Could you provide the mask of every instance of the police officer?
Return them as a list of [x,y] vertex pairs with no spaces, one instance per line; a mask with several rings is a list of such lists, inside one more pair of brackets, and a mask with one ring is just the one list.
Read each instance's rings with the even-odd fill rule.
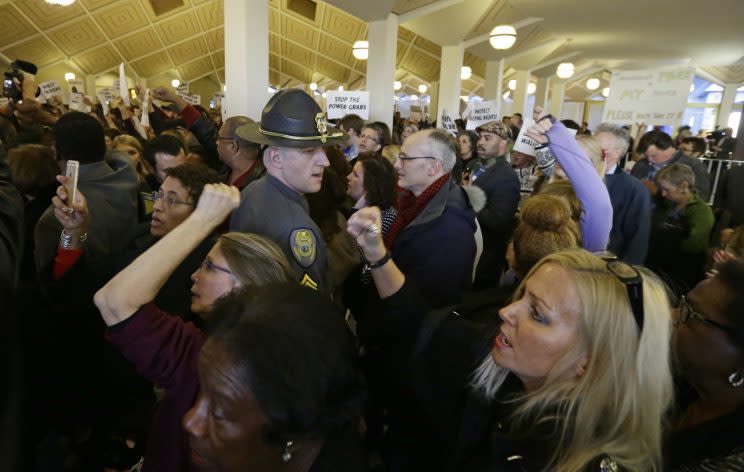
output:
[[267,172],[264,177],[253,182],[243,189],[239,208],[231,216],[230,231],[253,232],[273,239],[285,253],[298,274],[298,280],[301,284],[329,294],[331,290],[326,250],[321,231],[309,216],[309,206],[303,194],[319,192],[321,186],[324,168],[330,165],[322,146],[333,146],[348,139],[344,132],[329,133],[325,116],[315,101],[303,91],[296,89],[278,91],[269,101],[263,110],[261,122],[247,124],[238,128],[235,133],[245,140],[265,145],[263,160]]

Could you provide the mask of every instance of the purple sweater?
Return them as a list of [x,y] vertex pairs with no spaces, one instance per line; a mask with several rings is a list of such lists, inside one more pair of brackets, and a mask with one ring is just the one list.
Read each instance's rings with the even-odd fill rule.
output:
[[196,366],[196,360],[206,336],[194,325],[161,311],[158,307],[151,303],[143,306],[128,319],[107,329],[105,337],[114,346],[133,364],[141,375],[166,391],[154,415],[143,465],[143,471],[183,471],[189,469],[191,461],[187,435],[181,426],[183,416],[195,402],[199,389]]
[[590,159],[585,155],[576,140],[562,123],[554,120],[551,128],[547,134],[549,141],[548,146],[570,181],[579,201],[581,202],[582,212],[580,219],[583,247],[590,252],[601,251],[605,250],[609,240],[609,236],[612,226],[613,212],[611,203],[607,189]]

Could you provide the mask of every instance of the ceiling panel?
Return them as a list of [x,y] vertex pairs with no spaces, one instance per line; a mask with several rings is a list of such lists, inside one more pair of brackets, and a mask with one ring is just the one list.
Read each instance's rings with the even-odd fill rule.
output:
[[318,50],[323,52],[323,54],[343,63],[349,63],[354,59],[352,53],[352,47],[349,43],[339,40],[334,37],[327,34],[321,34],[319,46]]
[[425,51],[438,57],[441,57],[441,47],[438,45],[420,36],[415,38],[414,43],[415,46]]
[[315,64],[315,52],[285,39],[281,40],[281,56],[286,58],[296,63],[308,65],[306,66],[311,67]]
[[189,62],[178,67],[178,69],[184,80],[191,81],[208,73],[214,69],[209,58],[202,58]]
[[219,28],[205,33],[205,38],[208,47],[211,51],[215,51],[224,48],[224,28]]
[[439,75],[440,61],[426,54],[414,54],[408,53],[400,66],[411,71],[411,72],[428,81],[434,81]]
[[94,74],[104,72],[109,69],[116,67],[120,63],[121,59],[113,47],[112,45],[107,44],[98,48],[84,52],[76,56],[75,60],[88,74],[93,73]]
[[125,58],[130,61],[151,53],[162,48],[162,44],[154,28],[150,27],[122,38],[113,42]]
[[170,18],[156,25],[156,29],[160,35],[166,47],[190,37],[194,36],[200,33],[201,29],[197,20],[193,12],[189,12]]
[[366,30],[366,25],[358,19],[338,9],[326,5],[325,13],[323,17],[323,30],[340,38],[353,42],[362,38]]
[[286,59],[282,59],[281,63],[282,65],[282,72],[305,83],[308,83],[312,81],[312,70],[306,67],[301,66],[290,61]]
[[88,11],[93,11],[99,9],[112,3],[118,0],[81,0],[82,3]]
[[276,70],[280,69],[280,57],[278,54],[270,53],[269,58],[269,67],[272,69],[276,69]]
[[393,12],[399,15],[421,7],[435,2],[438,0],[397,0],[394,4],[392,8]]
[[10,44],[16,42],[20,39],[34,35],[36,31],[33,27],[12,4],[0,5],[0,44]]
[[66,55],[73,55],[81,51],[95,47],[103,43],[107,40],[99,31],[99,30],[90,18],[86,16],[79,20],[67,24],[49,33],[49,37]]
[[318,56],[316,63],[316,70],[322,74],[340,83],[345,83],[348,79],[350,70],[333,61],[322,56]]
[[50,5],[43,0],[17,0],[14,4],[36,25],[43,31],[60,25],[65,22],[81,16],[84,14],[82,7],[76,3],[69,6]]
[[178,65],[188,62],[195,57],[206,55],[209,51],[205,41],[200,35],[195,38],[188,40],[170,48],[167,50],[175,64]]
[[224,21],[224,6],[222,1],[212,1],[201,6],[196,9],[196,13],[204,29],[212,29],[223,25]]
[[211,57],[213,62],[215,66],[215,68],[224,68],[225,66],[225,59],[224,50],[222,50],[215,53],[211,54]]
[[127,1],[121,1],[109,7],[93,13],[93,16],[109,38],[116,38],[132,32],[137,29],[147,26],[149,23],[146,15],[141,8],[132,8],[131,3]]
[[172,64],[168,56],[164,51],[160,51],[133,62],[131,65],[140,76],[145,77],[151,77],[160,73],[172,67]]
[[42,67],[56,61],[64,58],[64,54],[48,40],[41,36],[35,36],[28,40],[10,47],[3,49],[2,53],[12,59],[20,58],[33,63],[39,67]]
[[307,24],[287,16],[283,16],[282,19],[281,33],[283,38],[289,39],[295,42],[313,47],[317,44],[319,34],[318,30]]

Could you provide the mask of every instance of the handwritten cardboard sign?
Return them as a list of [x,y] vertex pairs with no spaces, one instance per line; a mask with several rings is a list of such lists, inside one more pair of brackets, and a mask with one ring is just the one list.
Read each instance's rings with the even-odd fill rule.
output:
[[457,134],[457,127],[455,123],[447,113],[446,109],[442,109],[442,111],[439,123],[441,128],[446,130],[454,136],[458,135]]
[[[539,146],[539,143],[526,136],[525,132],[533,125],[534,121],[529,118],[525,118],[512,150],[517,151],[530,156],[536,156],[535,147]],[[576,135],[577,131],[568,127],[569,134]]]
[[645,123],[649,125],[676,125],[680,123],[686,107],[689,93],[689,88],[694,76],[694,69],[687,68],[683,69],[654,71],[613,71],[610,87],[610,94],[606,102],[602,121],[619,124]]
[[177,91],[177,95],[184,99],[186,102],[192,105],[200,105],[201,103],[201,99],[200,95],[191,95],[179,93]]
[[466,128],[468,130],[474,130],[478,127],[489,122],[496,121],[500,119],[497,113],[498,104],[496,100],[486,101],[476,103],[471,103],[467,111],[469,112],[462,117],[469,119],[468,120]]
[[39,84],[41,91],[45,98],[48,99],[54,96],[63,96],[64,93],[58,81],[52,80]]
[[359,115],[362,119],[369,119],[369,91],[345,91],[343,92],[327,92],[326,101],[327,114],[329,119],[333,119],[342,118],[346,115],[353,114]]
[[144,93],[144,98],[142,104],[142,114],[140,123],[144,127],[150,127],[149,116],[149,110],[150,90],[151,89],[147,88]]

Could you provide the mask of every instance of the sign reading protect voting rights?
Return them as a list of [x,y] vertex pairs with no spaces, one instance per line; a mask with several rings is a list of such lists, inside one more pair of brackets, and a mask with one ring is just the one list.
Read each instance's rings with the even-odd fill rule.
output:
[[605,105],[603,121],[618,124],[644,123],[648,125],[675,125],[679,124],[683,116],[687,101],[690,85],[693,79],[694,70],[690,68],[683,69],[656,71],[613,71],[610,87],[610,94]]
[[348,114],[356,114],[365,120],[369,119],[369,91],[345,91],[343,92],[327,92],[326,100],[327,108],[327,114],[329,119],[334,119],[341,118]]
[[468,119],[466,129],[469,130],[474,130],[478,127],[489,122],[496,121],[500,119],[496,112],[498,105],[496,100],[486,101],[478,103],[473,103],[468,106],[467,113],[463,113],[463,118]]

